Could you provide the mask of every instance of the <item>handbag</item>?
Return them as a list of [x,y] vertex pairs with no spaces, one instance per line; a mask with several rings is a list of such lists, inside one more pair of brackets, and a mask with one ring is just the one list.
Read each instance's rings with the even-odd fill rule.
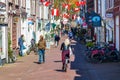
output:
[[69,47],[70,55],[73,55],[73,51],[72,51],[71,47]]
[[26,49],[25,45],[23,45],[23,49]]

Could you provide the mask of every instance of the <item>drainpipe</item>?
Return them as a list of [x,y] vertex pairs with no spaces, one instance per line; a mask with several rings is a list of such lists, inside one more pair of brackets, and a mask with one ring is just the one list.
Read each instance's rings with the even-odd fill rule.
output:
[[[8,63],[8,35],[7,37],[8,33],[8,25],[5,30],[7,31],[5,31],[6,35],[6,38],[5,36],[6,40],[6,45],[5,43],[6,47],[6,63]],[[8,13],[7,15],[8,9],[8,0],[5,1],[6,5],[6,21],[8,24]]]

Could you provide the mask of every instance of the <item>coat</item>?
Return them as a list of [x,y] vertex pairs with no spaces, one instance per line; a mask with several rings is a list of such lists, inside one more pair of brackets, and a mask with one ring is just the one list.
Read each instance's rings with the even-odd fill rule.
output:
[[44,49],[45,51],[46,45],[46,41],[44,40],[40,41],[42,40],[39,40],[38,45],[38,49]]

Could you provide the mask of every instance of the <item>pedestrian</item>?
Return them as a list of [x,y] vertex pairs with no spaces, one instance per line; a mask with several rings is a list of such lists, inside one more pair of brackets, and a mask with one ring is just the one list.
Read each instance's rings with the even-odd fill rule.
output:
[[73,38],[73,34],[71,30],[70,31],[69,29],[68,36],[70,40],[70,42]]
[[30,51],[34,51],[35,55],[37,55],[37,49],[35,41],[35,39],[31,39],[31,44]]
[[24,56],[23,50],[27,48],[24,46],[25,39],[24,41],[24,35],[21,35],[19,39],[18,38],[18,43],[20,50],[19,54],[20,56]]
[[33,39],[31,39],[31,47],[34,47],[35,45],[35,40]]
[[43,36],[41,35],[40,34],[40,38],[38,42],[38,51],[39,59],[38,64],[44,63],[45,61],[45,52],[46,46],[46,42]]
[[70,42],[68,38],[66,39],[65,40],[61,45],[60,51],[61,49],[62,53],[62,69],[64,69],[65,59],[66,55],[69,59],[70,57],[70,50],[69,52]]
[[56,33],[54,39],[55,43],[55,47],[57,47],[59,44],[60,36],[57,34]]

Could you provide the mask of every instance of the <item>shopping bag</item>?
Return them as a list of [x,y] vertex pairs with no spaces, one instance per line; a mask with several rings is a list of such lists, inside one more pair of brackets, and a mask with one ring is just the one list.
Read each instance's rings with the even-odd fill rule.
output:
[[70,55],[73,55],[73,51],[72,51],[71,47],[69,47]]

